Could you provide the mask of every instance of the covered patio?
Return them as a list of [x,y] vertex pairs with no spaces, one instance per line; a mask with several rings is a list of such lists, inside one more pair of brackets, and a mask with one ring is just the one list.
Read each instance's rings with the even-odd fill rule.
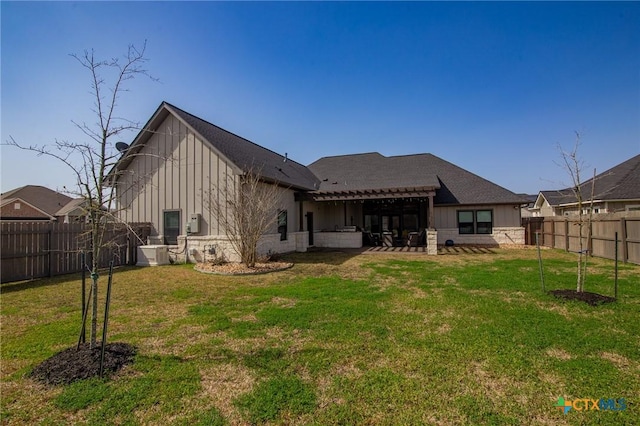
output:
[[347,231],[362,232],[362,246],[386,248],[395,247],[400,248],[404,247],[411,248],[421,247],[425,253],[430,241],[433,246],[432,251],[436,252],[436,232],[433,226],[434,202],[435,190],[440,186],[436,183],[428,186],[373,189],[345,189],[321,190],[299,195],[301,215],[306,206],[314,205],[317,209],[332,210],[333,223],[324,227],[325,232],[342,232]]

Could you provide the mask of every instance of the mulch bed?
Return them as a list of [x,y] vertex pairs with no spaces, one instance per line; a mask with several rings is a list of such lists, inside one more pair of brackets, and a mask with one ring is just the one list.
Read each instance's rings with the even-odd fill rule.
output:
[[286,262],[257,262],[253,268],[249,268],[242,263],[234,262],[228,262],[224,263],[199,263],[193,268],[200,272],[222,275],[254,275],[280,271],[288,269],[292,267],[294,263]]
[[554,290],[549,292],[551,294],[558,298],[566,300],[575,300],[582,301],[592,306],[602,305],[600,304],[615,302],[615,298],[595,293],[589,292],[578,292],[575,290]]
[[[100,369],[101,347],[99,342],[94,349],[90,349],[88,344],[81,344],[78,350],[75,346],[57,353],[40,364],[32,370],[31,377],[43,383],[51,385],[68,384],[75,381],[99,376]],[[108,343],[105,348],[103,373],[107,375],[116,372],[126,365],[133,363],[136,352],[135,346],[124,343]]]

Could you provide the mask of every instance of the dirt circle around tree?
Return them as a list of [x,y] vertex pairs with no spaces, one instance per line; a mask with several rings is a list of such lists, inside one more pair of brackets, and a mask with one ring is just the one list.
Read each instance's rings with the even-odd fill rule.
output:
[[612,297],[602,295],[597,293],[587,292],[579,292],[575,290],[570,290],[566,289],[564,290],[557,290],[549,291],[549,293],[557,298],[565,300],[575,300],[584,302],[592,306],[596,306],[607,303],[611,303],[616,301],[616,299]]
[[[30,375],[31,378],[48,385],[58,385],[67,384],[80,380],[82,380],[100,376],[101,345],[98,343],[92,350],[88,344],[81,344],[79,348],[75,346],[57,353],[34,368]],[[137,350],[134,346],[124,343],[115,342],[106,344],[104,357],[103,374],[107,376],[120,370],[126,365],[133,364]]]
[[238,262],[228,262],[224,263],[199,263],[194,266],[194,270],[204,273],[230,276],[241,275],[257,275],[286,270],[293,267],[293,263],[287,262],[257,262],[254,267],[250,267]]

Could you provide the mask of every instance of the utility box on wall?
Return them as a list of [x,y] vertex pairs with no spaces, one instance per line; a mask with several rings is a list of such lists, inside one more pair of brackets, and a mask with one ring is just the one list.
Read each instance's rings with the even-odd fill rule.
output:
[[199,233],[200,231],[201,214],[197,213],[195,213],[190,215],[190,219],[187,225],[188,232],[191,233]]
[[168,248],[166,245],[146,245],[144,246],[139,246],[137,249],[137,261],[136,266],[152,266],[165,265],[170,263],[169,259]]

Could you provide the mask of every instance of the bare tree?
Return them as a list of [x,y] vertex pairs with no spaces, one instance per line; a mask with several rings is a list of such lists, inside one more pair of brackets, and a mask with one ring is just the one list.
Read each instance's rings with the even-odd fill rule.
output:
[[144,77],[155,80],[144,66],[148,60],[145,56],[146,40],[141,49],[137,49],[134,45],[129,45],[127,52],[123,57],[101,60],[96,58],[93,50],[85,50],[82,55],[70,54],[90,74],[90,93],[93,99],[92,109],[96,122],[92,124],[71,121],[88,139],[82,142],[57,141],[52,145],[36,145],[24,146],[11,137],[7,144],[23,149],[32,151],[39,155],[46,155],[62,162],[74,173],[78,190],[67,189],[68,193],[79,196],[85,200],[84,209],[90,225],[91,264],[86,266],[90,270],[92,281],[90,290],[92,306],[90,344],[92,348],[96,345],[98,306],[98,293],[99,263],[101,251],[108,243],[105,239],[106,225],[114,220],[115,192],[112,185],[119,175],[110,172],[120,158],[120,154],[115,145],[117,139],[126,133],[140,128],[140,124],[121,117],[117,114],[119,97],[128,90],[125,83],[137,77]]
[[[584,194],[585,188],[581,177],[584,166],[583,162],[580,158],[578,152],[580,144],[580,134],[576,131],[576,141],[572,150],[568,152],[563,150],[561,146],[558,146],[563,162],[562,166],[567,172],[571,180],[571,190],[577,202],[577,212],[578,220],[575,225],[579,227],[578,237],[579,243],[577,267],[577,281],[576,292],[583,292],[586,275],[587,255],[587,250],[584,246],[585,240],[585,227],[587,232],[586,239],[587,243],[591,237],[591,224],[593,213],[593,201],[595,185],[595,168],[593,178],[591,182],[591,191],[590,195]],[[589,211],[587,216],[583,211],[586,203],[589,203]]]
[[210,193],[207,201],[210,210],[215,216],[234,250],[239,254],[242,263],[249,267],[254,267],[257,260],[257,248],[260,238],[278,221],[278,208],[280,204],[280,189],[277,184],[267,183],[261,180],[259,171],[252,167],[242,175],[236,178],[228,176],[223,187],[217,187]]

